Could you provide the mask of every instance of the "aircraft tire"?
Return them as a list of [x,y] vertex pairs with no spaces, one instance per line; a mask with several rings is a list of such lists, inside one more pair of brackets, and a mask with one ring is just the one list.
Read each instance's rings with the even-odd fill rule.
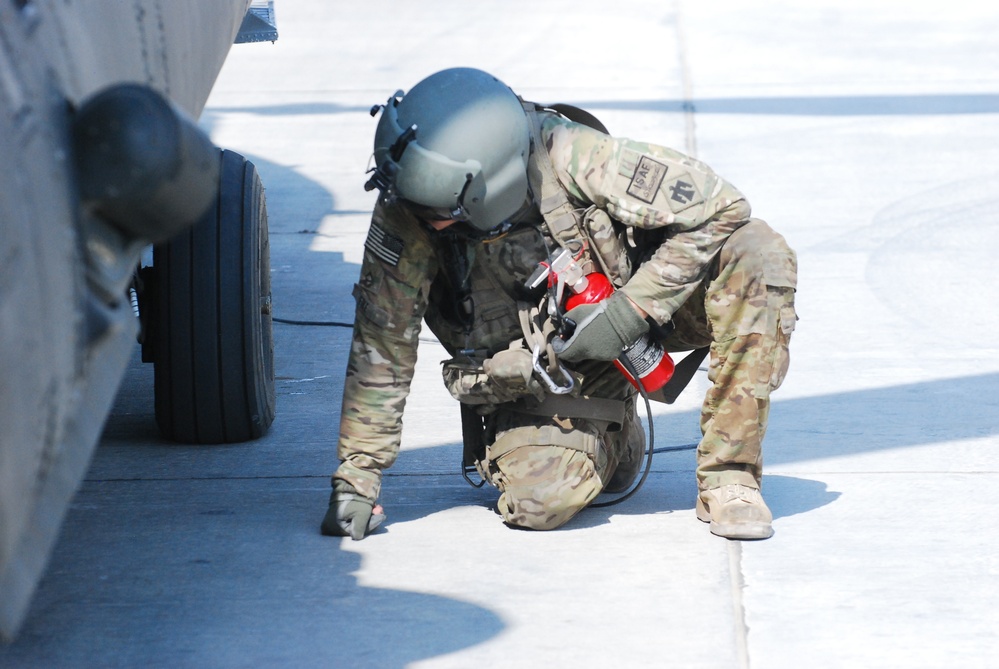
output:
[[265,198],[262,183],[254,165],[236,152],[222,150],[219,199],[193,227],[165,243],[153,247],[154,305],[150,323],[154,366],[156,419],[161,432],[172,441],[201,444],[242,442],[265,435],[275,415],[275,400],[268,229]]

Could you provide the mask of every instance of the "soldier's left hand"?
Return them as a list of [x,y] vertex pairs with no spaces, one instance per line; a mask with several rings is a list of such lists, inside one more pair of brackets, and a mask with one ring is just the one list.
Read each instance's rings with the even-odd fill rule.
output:
[[649,330],[649,325],[639,313],[625,294],[619,291],[597,304],[579,305],[565,314],[565,318],[576,323],[575,330],[567,340],[556,338],[552,341],[553,350],[559,358],[570,362],[587,359],[611,361],[618,358],[625,349],[636,341]]
[[355,489],[344,481],[338,479],[334,485],[334,490],[331,495],[329,508],[321,526],[322,534],[329,536],[349,536],[357,542],[375,530],[386,518],[382,507],[371,500],[357,493]]

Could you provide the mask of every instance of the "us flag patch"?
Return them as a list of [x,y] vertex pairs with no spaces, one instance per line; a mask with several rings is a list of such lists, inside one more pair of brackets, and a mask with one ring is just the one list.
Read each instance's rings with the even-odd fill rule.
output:
[[404,242],[400,237],[385,230],[376,223],[372,223],[364,244],[366,249],[381,260],[393,266],[397,266],[404,248]]

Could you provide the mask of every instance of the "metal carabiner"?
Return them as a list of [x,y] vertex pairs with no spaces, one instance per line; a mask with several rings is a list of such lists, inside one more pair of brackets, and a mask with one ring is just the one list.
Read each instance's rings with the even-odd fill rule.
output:
[[535,344],[532,355],[533,369],[545,383],[552,394],[568,394],[574,389],[575,379],[564,367],[558,364],[558,368],[562,373],[568,386],[561,386],[556,383],[540,363],[540,358],[541,348],[540,344]]

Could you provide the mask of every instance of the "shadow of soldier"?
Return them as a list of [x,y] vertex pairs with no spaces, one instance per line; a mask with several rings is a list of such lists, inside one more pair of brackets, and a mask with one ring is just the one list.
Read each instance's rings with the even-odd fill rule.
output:
[[[828,490],[822,481],[766,472],[784,465],[819,459],[849,456],[949,441],[989,437],[999,433],[999,414],[989,409],[999,389],[999,374],[985,374],[927,381],[777,401],[773,403],[771,427],[765,451],[764,492],[775,519],[808,512],[837,501],[841,493]],[[574,518],[564,527],[571,528],[591,527],[605,523],[610,516],[693,510],[697,490],[694,472],[699,411],[691,410],[654,417],[656,448],[652,469],[641,490],[621,504],[603,508],[591,507]],[[432,472],[437,475],[432,496],[405,511],[409,519],[465,504],[494,507],[499,493],[488,485],[478,490],[469,487],[460,477],[458,465],[461,455],[461,444],[445,444],[403,454],[394,470]],[[615,499],[616,495],[601,495],[595,503],[603,503]],[[455,466],[449,473],[440,463],[445,458]],[[981,452],[972,446],[966,456]]]

